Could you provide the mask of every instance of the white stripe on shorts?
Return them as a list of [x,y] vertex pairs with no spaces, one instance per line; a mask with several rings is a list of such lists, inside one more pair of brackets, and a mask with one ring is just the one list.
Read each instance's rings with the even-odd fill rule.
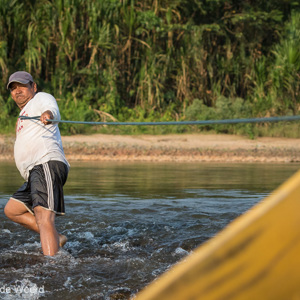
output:
[[43,166],[44,173],[45,175],[45,179],[47,184],[48,200],[48,207],[50,210],[54,210],[54,204],[53,189],[53,185],[50,171],[48,163],[44,163]]

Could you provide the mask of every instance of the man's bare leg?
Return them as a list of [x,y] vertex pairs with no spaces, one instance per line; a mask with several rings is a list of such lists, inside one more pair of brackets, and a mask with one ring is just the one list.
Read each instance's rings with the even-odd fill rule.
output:
[[[37,224],[36,216],[35,216],[28,211],[24,204],[11,198],[6,205],[4,209],[4,211],[7,217],[13,221],[20,224],[25,227],[40,234],[40,230]],[[59,238],[59,246],[62,247],[66,243],[67,239],[64,235],[60,234],[58,234]]]
[[34,207],[34,211],[37,225],[39,229],[42,248],[44,255],[52,256],[56,254],[58,252],[59,248],[59,237],[55,227],[55,213],[40,206]]

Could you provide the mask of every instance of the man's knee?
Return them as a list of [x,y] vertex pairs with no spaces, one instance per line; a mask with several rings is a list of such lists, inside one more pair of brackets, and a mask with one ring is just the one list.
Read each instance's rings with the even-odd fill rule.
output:
[[36,220],[36,222],[39,228],[43,227],[54,226],[55,214],[55,213],[40,206],[36,206],[34,209],[35,216]]
[[4,213],[10,220],[12,217],[12,212],[9,207],[8,204],[8,202],[4,208]]
[[14,219],[14,217],[20,215],[20,203],[12,199],[9,199],[9,200],[4,208],[4,212],[6,216],[10,219]]

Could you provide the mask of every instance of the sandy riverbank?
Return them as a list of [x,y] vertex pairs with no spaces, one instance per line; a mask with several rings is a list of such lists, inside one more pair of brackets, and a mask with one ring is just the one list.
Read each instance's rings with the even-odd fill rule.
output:
[[[62,137],[65,152],[68,160],[97,160],[101,161],[105,160],[136,161],[190,161],[207,162],[211,161],[216,162],[300,162],[300,139],[272,138],[259,138],[252,140],[246,137],[231,135],[194,134],[180,135],[172,135],[154,136],[150,135],[132,136],[122,136],[112,135],[96,134],[87,136],[83,135],[67,136]],[[14,137],[0,136],[0,160],[13,160],[13,147]]]

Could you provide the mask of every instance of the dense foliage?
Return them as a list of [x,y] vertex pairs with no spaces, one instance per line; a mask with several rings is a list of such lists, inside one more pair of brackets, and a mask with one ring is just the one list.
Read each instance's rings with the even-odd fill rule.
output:
[[[126,0],[0,0],[0,70],[2,81],[0,92],[1,111],[0,116],[1,132],[12,131],[18,110],[6,89],[7,78],[13,71],[26,70],[33,75],[40,88],[54,95],[58,101],[63,119],[76,120],[158,121],[258,117],[299,114],[300,60],[300,3],[295,0],[249,0],[245,1],[227,0],[146,0],[142,1]],[[232,126],[213,126],[216,131],[252,133],[256,126]],[[87,126],[62,125],[63,133],[73,133],[88,130]],[[175,130],[189,130],[177,126]]]

